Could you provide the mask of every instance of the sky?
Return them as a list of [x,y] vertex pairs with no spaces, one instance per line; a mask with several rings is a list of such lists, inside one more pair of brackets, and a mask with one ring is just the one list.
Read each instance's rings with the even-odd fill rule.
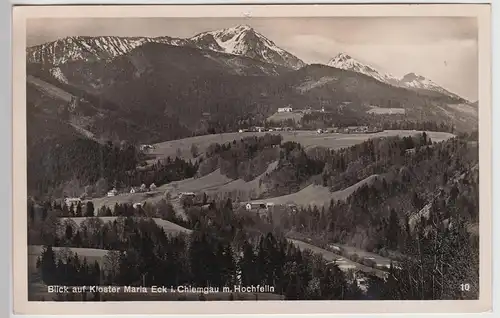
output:
[[36,19],[28,20],[27,29],[27,46],[33,46],[68,36],[165,36],[187,38],[202,32],[247,24],[282,48],[293,54],[307,63],[318,63],[325,64],[338,53],[343,52],[364,63],[368,64],[381,71],[400,77],[411,72],[424,76],[451,91],[472,101],[477,100],[478,90],[478,78],[477,23],[475,18],[446,17],[337,17],[315,18],[106,18]]

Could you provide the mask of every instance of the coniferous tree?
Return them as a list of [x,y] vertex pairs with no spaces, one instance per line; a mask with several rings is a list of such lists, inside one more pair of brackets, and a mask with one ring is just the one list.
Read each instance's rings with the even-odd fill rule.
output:
[[83,216],[82,213],[82,207],[80,202],[78,202],[75,209],[75,214],[74,212],[75,217],[79,217]]
[[93,217],[95,216],[94,212],[94,205],[92,201],[88,201],[86,204],[86,209],[85,209],[87,218],[88,217]]
[[56,263],[56,257],[51,245],[44,247],[44,250],[41,255],[41,275],[44,282],[49,285],[56,284],[58,275]]

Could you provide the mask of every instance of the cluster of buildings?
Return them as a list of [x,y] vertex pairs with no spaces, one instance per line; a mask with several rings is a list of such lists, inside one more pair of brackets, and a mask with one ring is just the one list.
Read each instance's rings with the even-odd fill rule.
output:
[[145,144],[143,144],[139,146],[140,151],[147,151],[151,150],[155,148],[153,145]]
[[179,193],[179,195],[180,200],[181,199],[186,198],[195,198],[196,196],[197,195],[193,192],[183,192]]
[[294,203],[282,204],[276,204],[272,202],[248,202],[244,204],[245,208],[247,211],[258,212],[265,212],[269,211],[274,207],[288,208],[289,209],[293,211],[297,211],[297,207]]
[[[319,110],[312,109],[311,107],[306,107],[306,108],[298,110],[297,111],[297,112],[301,112],[305,114],[309,114],[313,112],[325,112],[325,108],[323,107]],[[293,108],[289,106],[288,107],[284,107],[278,108],[277,112],[280,113],[293,112]]]
[[263,132],[282,131],[291,131],[294,129],[291,127],[268,127],[270,128],[261,127],[255,126],[257,127],[252,127],[249,129],[239,129],[239,133],[250,132]]
[[64,202],[68,208],[69,207],[72,205],[74,206],[77,205],[77,204],[82,202],[81,198],[66,198],[65,197]]
[[347,126],[349,127],[340,128],[336,127],[325,129],[317,129],[317,133],[319,134],[328,133],[342,133],[346,134],[357,133],[374,133],[381,132],[385,131],[383,129],[379,127],[359,126]]
[[292,107],[281,107],[283,108],[278,108],[278,113],[291,112],[293,111]]
[[[157,187],[154,183],[150,183],[152,184],[148,187],[144,184],[143,184],[139,187],[131,187],[130,191],[128,192],[131,194],[145,192],[151,192],[156,190],[158,188]],[[116,196],[118,193],[117,189],[115,188],[114,188],[109,191],[108,190],[107,196],[110,197]]]

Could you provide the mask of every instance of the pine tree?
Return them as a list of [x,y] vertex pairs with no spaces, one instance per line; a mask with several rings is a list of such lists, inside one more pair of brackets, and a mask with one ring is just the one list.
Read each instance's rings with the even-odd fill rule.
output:
[[41,258],[41,275],[44,282],[49,285],[56,284],[58,276],[56,264],[56,257],[51,245],[45,247],[42,253]]
[[391,209],[390,211],[389,222],[387,230],[386,235],[387,246],[392,249],[396,249],[399,241],[400,234],[400,230],[398,217],[395,210]]
[[65,236],[67,240],[71,240],[73,236],[73,229],[71,225],[67,223],[65,231]]
[[68,212],[69,216],[71,217],[75,216],[75,212],[74,205],[72,202],[69,207]]
[[256,277],[256,257],[254,253],[253,248],[251,244],[245,241],[242,248],[243,252],[243,256],[240,258],[238,266],[241,272],[241,284],[247,286],[258,284]]
[[76,206],[75,212],[75,216],[77,217],[81,217],[82,215],[82,206],[80,202],[78,202]]
[[92,217],[96,216],[94,214],[95,211],[94,210],[94,205],[92,201],[88,201],[86,204],[86,216],[88,217]]

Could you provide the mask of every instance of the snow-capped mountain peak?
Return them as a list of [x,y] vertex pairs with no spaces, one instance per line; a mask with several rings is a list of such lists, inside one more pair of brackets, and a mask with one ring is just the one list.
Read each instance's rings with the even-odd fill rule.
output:
[[420,75],[414,74],[416,73],[411,72],[403,76],[400,81],[403,84],[408,87],[420,88],[425,89],[439,87],[439,85],[438,85],[432,81]]
[[398,82],[397,78],[390,74],[384,74],[378,71],[371,66],[360,62],[349,55],[345,53],[341,52],[331,59],[327,64],[329,66],[345,70],[361,73],[374,78],[381,82],[392,85],[394,85]]
[[459,96],[455,94],[450,92],[431,80],[426,78],[422,76],[412,72],[405,75],[399,80],[400,86],[408,88],[417,89],[422,89],[434,91],[438,92],[456,99],[464,99]]
[[390,74],[385,74],[380,72],[371,66],[358,61],[346,53],[339,53],[327,63],[328,66],[351,71],[367,75],[381,82],[395,86],[416,90],[424,89],[425,90],[434,91],[453,98],[458,99],[463,101],[464,99],[457,95],[450,92],[434,82],[420,75],[413,73],[409,73],[401,78],[398,78]]
[[189,39],[196,46],[203,49],[208,49],[235,55],[240,55],[270,63],[286,66],[295,69],[305,66],[305,63],[288,52],[278,47],[275,43],[256,31],[251,27],[247,25],[239,25],[237,26],[214,31],[203,32]]
[[304,62],[288,52],[280,48],[273,42],[247,25],[238,25],[229,28],[201,33],[188,39],[172,38],[168,36],[154,37],[127,37],[105,36],[92,37],[82,36],[73,36],[36,46],[27,49],[27,60],[31,63],[37,63],[48,64],[53,67],[73,61],[99,59],[109,59],[129,52],[137,47],[149,42],[160,43],[178,46],[187,46],[224,53],[243,56],[269,63],[296,69],[305,66]]

